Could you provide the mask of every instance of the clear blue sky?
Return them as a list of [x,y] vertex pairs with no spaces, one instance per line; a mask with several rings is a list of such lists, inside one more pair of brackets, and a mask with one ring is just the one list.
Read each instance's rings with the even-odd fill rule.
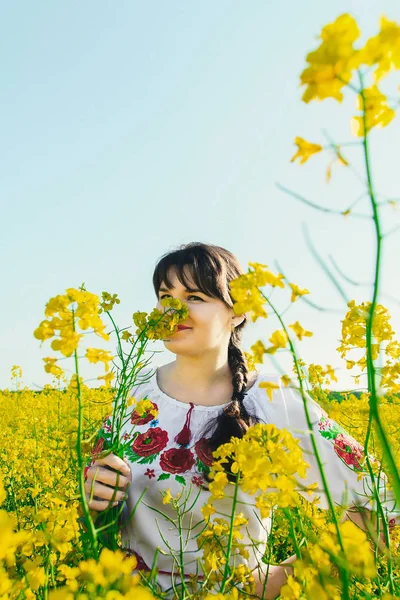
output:
[[[315,245],[326,259],[331,253],[349,276],[363,282],[371,280],[374,239],[371,223],[314,212],[276,189],[277,181],[317,202],[343,210],[363,191],[359,182],[341,166],[334,169],[332,183],[325,184],[326,156],[319,156],[302,167],[290,163],[295,135],[324,144],[323,128],[338,142],[352,140],[348,122],[356,107],[353,95],[347,94],[345,102],[302,103],[299,81],[306,53],[314,48],[320,28],[344,12],[351,12],[360,24],[364,38],[377,32],[380,14],[400,22],[400,6],[397,0],[317,1],[224,0],[140,2],[134,0],[70,2],[32,1],[3,2],[0,21],[0,53],[2,65],[0,166],[2,207],[1,245],[2,287],[0,387],[8,387],[11,365],[22,366],[25,384],[36,389],[52,379],[44,373],[41,358],[51,354],[48,342],[41,349],[32,332],[42,319],[46,300],[84,281],[89,291],[118,293],[122,302],[115,316],[121,326],[130,324],[133,311],[152,309],[155,299],[150,277],[160,255],[186,241],[204,241],[224,246],[236,254],[244,267],[252,260],[274,267],[277,259],[292,281],[311,290],[314,303],[337,309],[343,313],[319,313],[296,301],[287,316],[289,323],[298,320],[315,335],[297,346],[306,361],[329,363],[340,369],[341,388],[351,382],[336,349],[346,306],[309,253],[301,228],[306,222]],[[390,127],[374,134],[372,156],[374,176],[380,193],[399,197],[398,172],[400,117]],[[392,235],[385,244],[382,289],[399,298],[399,235]],[[268,318],[248,327],[244,340],[246,348],[260,338],[266,342],[278,323]],[[369,300],[370,289],[346,285],[350,298]],[[400,304],[382,297],[393,315],[393,325],[399,332]],[[384,230],[400,222],[399,213],[383,210]],[[175,357],[166,351],[156,356],[156,364],[168,363]],[[393,94],[400,79],[398,71],[387,83]],[[358,150],[346,155],[359,167]],[[100,372],[93,368],[84,371],[86,377]],[[275,369],[266,361],[265,369]]]

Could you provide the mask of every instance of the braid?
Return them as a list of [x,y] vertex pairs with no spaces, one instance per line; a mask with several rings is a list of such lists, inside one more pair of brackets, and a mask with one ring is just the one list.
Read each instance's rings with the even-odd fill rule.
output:
[[231,404],[226,407],[224,411],[225,415],[236,419],[243,433],[240,437],[247,431],[249,424],[248,415],[243,403],[248,380],[248,371],[243,352],[235,342],[232,333],[228,348],[228,362],[232,375],[233,392]]
[[[248,380],[248,371],[244,355],[238,343],[239,331],[235,330],[232,334],[228,348],[228,362],[232,375],[233,392],[232,397],[232,401],[216,419],[216,427],[212,435],[208,439],[208,444],[211,451],[215,451],[220,445],[230,442],[232,437],[242,438],[250,426],[256,423],[258,419],[250,415],[247,411],[243,402],[245,397]],[[235,481],[234,477],[228,472],[228,479]]]

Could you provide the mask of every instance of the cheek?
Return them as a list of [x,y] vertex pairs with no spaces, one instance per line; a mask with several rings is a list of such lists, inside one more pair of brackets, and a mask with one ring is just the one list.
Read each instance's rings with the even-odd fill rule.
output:
[[200,326],[204,330],[219,330],[224,322],[222,315],[217,312],[213,307],[200,306],[194,307],[194,306],[189,309],[190,318]]

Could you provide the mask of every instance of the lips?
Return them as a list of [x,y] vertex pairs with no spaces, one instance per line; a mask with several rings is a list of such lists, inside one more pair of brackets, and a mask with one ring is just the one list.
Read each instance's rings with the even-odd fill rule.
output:
[[185,326],[179,325],[178,326],[178,332],[179,330],[192,329],[190,328]]

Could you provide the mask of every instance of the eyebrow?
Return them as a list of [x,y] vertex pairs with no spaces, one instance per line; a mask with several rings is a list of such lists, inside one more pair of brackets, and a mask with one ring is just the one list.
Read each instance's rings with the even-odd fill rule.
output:
[[[198,289],[194,289],[188,290],[190,289],[185,288],[185,291],[188,292],[192,293],[197,292],[204,293],[200,290]],[[159,290],[159,292],[167,292],[170,290],[164,287],[160,287]],[[173,286],[171,289],[175,289]]]

